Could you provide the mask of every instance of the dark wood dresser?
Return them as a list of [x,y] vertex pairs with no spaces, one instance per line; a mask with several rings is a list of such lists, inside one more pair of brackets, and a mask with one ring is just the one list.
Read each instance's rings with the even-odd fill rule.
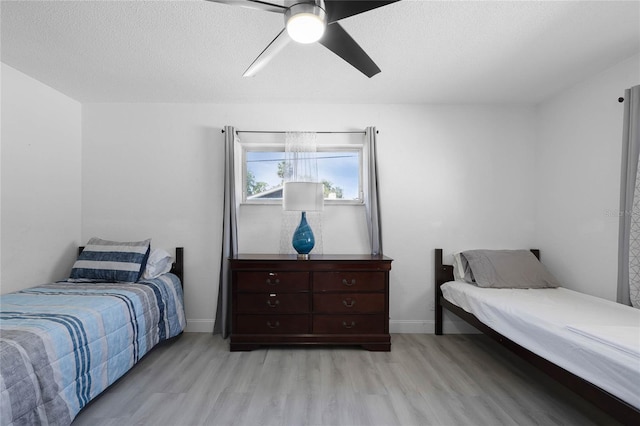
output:
[[369,350],[390,351],[389,318],[389,275],[392,259],[384,256],[358,255],[311,255],[310,260],[298,260],[295,255],[237,255],[230,260],[232,275],[232,331],[230,339],[230,349],[234,351],[255,349],[263,345],[359,345]]

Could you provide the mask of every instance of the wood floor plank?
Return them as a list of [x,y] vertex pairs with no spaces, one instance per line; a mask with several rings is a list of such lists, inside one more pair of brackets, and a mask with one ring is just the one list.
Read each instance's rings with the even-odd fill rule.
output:
[[156,348],[126,375],[83,410],[72,424],[97,426],[160,425],[175,426],[200,425],[513,425],[616,425],[615,421],[606,414],[513,355],[484,335],[450,335],[392,334],[392,352],[370,352],[357,348],[324,347],[304,348],[273,347],[247,352],[230,352],[227,341],[218,336],[202,333],[186,333],[180,338]]
[[219,396],[214,402],[211,407],[209,414],[205,420],[204,424],[209,425],[240,425],[251,424],[246,421],[248,410],[250,406],[253,395],[251,393],[223,392]]

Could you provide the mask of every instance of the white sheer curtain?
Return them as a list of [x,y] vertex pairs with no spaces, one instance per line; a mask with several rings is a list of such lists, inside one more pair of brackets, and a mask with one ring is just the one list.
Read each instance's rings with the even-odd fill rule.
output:
[[[285,156],[283,176],[283,182],[319,182],[317,162],[317,132],[285,132]],[[300,212],[288,211],[282,211],[280,246],[280,253],[287,254],[295,254],[296,252],[292,245],[292,236],[300,221]],[[312,253],[317,254],[323,253],[322,232],[322,212],[316,212],[308,211],[306,215],[307,220],[313,230],[315,243]]]
[[364,196],[371,249],[371,254],[376,255],[383,255],[382,240],[382,235],[380,213],[378,189],[377,152],[377,131],[375,127],[367,127],[365,130],[365,147],[366,153],[365,155],[367,180],[365,178]]
[[625,91],[622,157],[620,213],[619,250],[618,281],[617,301],[640,309],[640,175],[638,169],[638,162],[640,154],[640,86],[635,86]]
[[288,173],[284,174],[284,182],[294,181],[292,182],[318,182],[318,173],[316,153],[317,153],[317,134],[313,132],[286,132],[285,137],[285,161]]
[[228,258],[238,253],[237,220],[237,204],[235,188],[235,174],[234,170],[235,160],[234,152],[237,141],[237,135],[234,127],[225,125],[225,156],[223,219],[223,226],[222,249],[220,263],[219,288],[215,323],[213,333],[216,334],[220,333],[224,338],[228,337],[231,331],[230,299],[231,291],[231,276]]

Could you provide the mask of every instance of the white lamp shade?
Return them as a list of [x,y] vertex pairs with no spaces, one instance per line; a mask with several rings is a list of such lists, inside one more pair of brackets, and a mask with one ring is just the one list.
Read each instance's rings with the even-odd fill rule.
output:
[[323,210],[323,202],[324,198],[323,183],[309,182],[285,182],[283,190],[283,209],[286,211],[319,211]]

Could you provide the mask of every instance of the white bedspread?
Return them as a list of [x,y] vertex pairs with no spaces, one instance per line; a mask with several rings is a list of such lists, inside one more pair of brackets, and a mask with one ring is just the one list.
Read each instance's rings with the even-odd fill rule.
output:
[[442,285],[443,297],[475,316],[482,322],[506,337],[546,359],[598,386],[635,407],[640,408],[640,310],[563,288],[543,289],[502,289],[482,288],[463,282],[450,282]]
[[640,359],[640,331],[638,327],[622,326],[604,326],[582,325],[569,325],[567,328],[571,331],[582,335],[625,352],[639,359]]

